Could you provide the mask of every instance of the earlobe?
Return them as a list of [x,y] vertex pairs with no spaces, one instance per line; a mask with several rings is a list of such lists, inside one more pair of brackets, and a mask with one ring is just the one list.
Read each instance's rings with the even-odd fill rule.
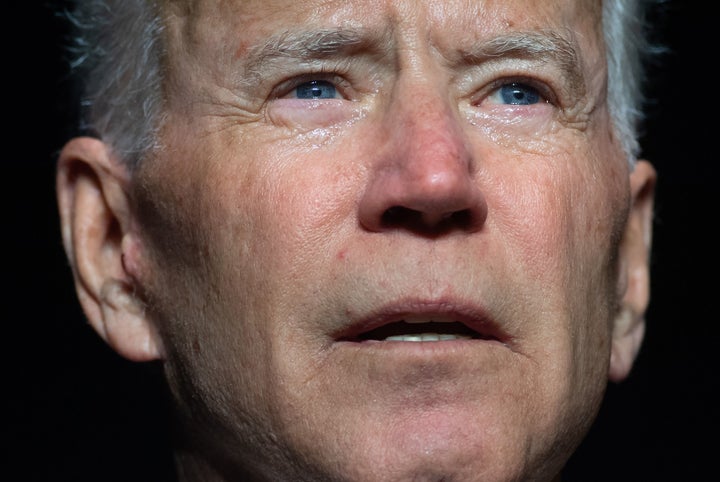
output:
[[138,297],[133,278],[127,273],[123,261],[123,251],[133,237],[127,189],[129,179],[126,170],[113,160],[108,146],[95,138],[81,137],[69,141],[61,151],[58,161],[56,183],[58,206],[60,213],[62,241],[70,263],[79,300],[91,326],[120,355],[135,361],[149,361],[162,357],[160,339],[146,314],[142,300]]
[[651,164],[646,161],[638,160],[630,177],[632,203],[622,243],[620,247],[619,273],[621,290],[621,304],[613,326],[612,348],[609,372],[609,380],[617,382],[626,378],[630,371],[641,346],[645,330],[645,312],[649,303],[650,291],[650,257],[656,173]]

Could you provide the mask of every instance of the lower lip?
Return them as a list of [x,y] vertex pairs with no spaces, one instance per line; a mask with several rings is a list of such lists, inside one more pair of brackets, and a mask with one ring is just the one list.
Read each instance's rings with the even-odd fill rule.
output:
[[345,347],[360,350],[377,350],[387,352],[402,352],[418,354],[425,354],[429,356],[450,352],[468,350],[473,350],[483,348],[506,347],[506,345],[498,340],[494,339],[478,339],[456,338],[458,339],[431,341],[411,341],[389,340],[366,340],[352,341],[346,340],[336,341],[335,345],[339,347]]

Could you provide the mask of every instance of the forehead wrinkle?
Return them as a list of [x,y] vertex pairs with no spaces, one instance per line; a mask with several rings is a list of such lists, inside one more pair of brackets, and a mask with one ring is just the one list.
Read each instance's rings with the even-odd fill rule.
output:
[[499,35],[482,41],[463,51],[461,55],[464,61],[471,64],[487,62],[497,59],[510,58],[537,61],[556,64],[564,73],[572,88],[580,92],[585,92],[585,80],[581,66],[579,53],[572,42],[555,31],[520,31]]

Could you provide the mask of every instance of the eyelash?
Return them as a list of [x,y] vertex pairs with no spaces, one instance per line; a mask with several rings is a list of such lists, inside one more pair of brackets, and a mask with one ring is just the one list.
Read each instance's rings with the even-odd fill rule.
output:
[[513,84],[517,84],[529,87],[537,91],[545,102],[554,106],[558,106],[559,102],[553,88],[546,83],[533,78],[522,76],[511,76],[499,78],[490,83],[486,88],[482,89],[483,94],[479,96],[478,100],[472,103],[477,105],[504,86],[508,86]]
[[341,96],[347,98],[350,84],[346,78],[348,74],[340,69],[334,69],[322,68],[315,71],[308,72],[297,76],[291,77],[279,83],[277,87],[272,92],[271,99],[280,99],[292,93],[295,89],[301,85],[311,81],[325,81],[333,84]]
[[[352,82],[348,80],[349,72],[335,65],[333,68],[324,67],[289,78],[279,83],[273,90],[271,99],[281,99],[289,95],[302,84],[315,80],[330,82],[336,89],[341,98],[349,99]],[[474,94],[472,104],[477,106],[501,88],[513,84],[519,84],[535,89],[546,103],[560,108],[559,99],[553,88],[544,81],[520,75],[510,75],[499,78],[491,82]]]

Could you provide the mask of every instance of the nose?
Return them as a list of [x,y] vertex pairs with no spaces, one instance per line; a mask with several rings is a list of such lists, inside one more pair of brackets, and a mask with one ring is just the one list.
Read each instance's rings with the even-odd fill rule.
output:
[[475,232],[481,229],[487,216],[487,203],[473,176],[475,166],[471,148],[463,132],[459,116],[448,100],[443,99],[442,93],[435,94],[426,90],[408,94],[393,100],[386,112],[382,125],[384,132],[366,189],[361,198],[359,209],[360,224],[367,230],[377,232],[392,230],[403,230],[434,237],[451,231]]

